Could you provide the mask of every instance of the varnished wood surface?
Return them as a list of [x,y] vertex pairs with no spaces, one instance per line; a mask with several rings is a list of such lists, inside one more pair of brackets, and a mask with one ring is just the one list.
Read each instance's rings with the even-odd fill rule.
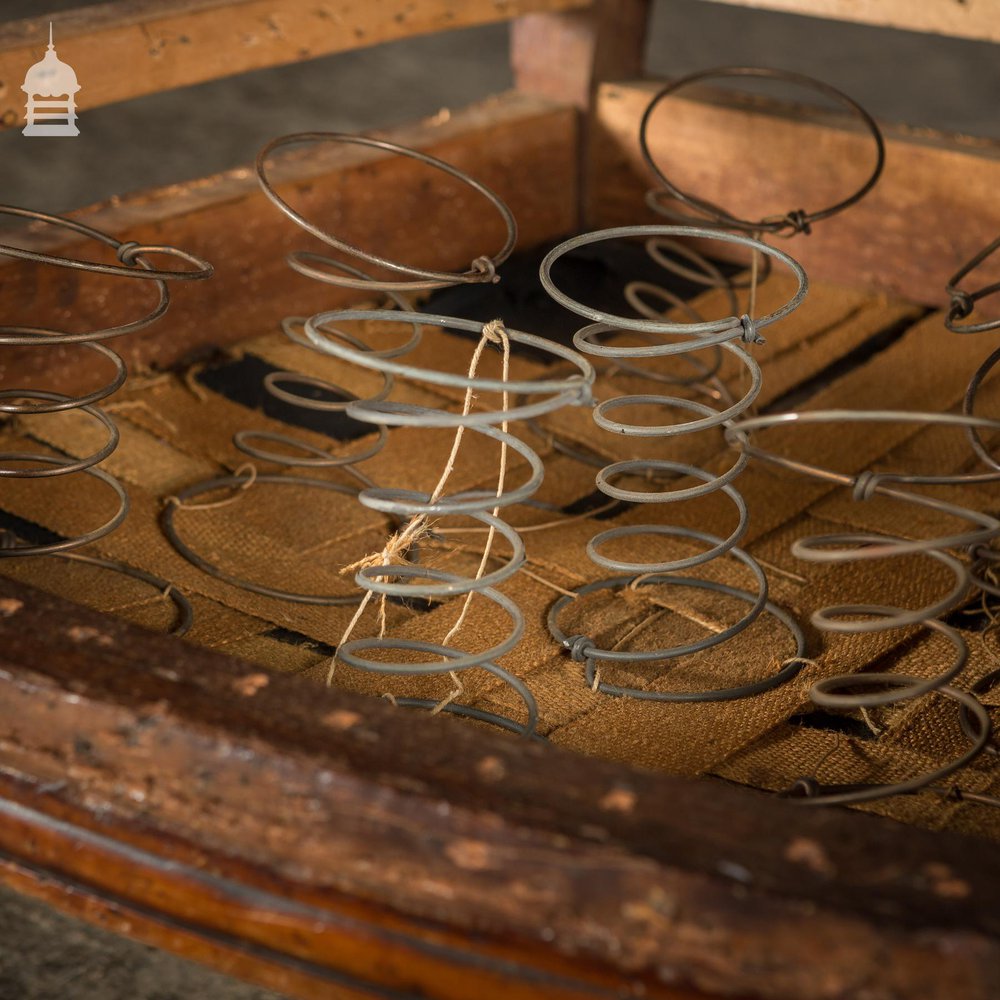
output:
[[[168,315],[148,330],[114,343],[133,371],[165,367],[261,333],[260,303],[266,302],[270,321],[358,302],[359,294],[295,274],[284,259],[291,249],[328,250],[284,217],[260,191],[254,171],[249,166],[211,177],[134,195],[74,213],[75,218],[119,237],[149,244],[172,244],[203,256],[217,268],[210,281],[172,284]],[[505,234],[497,210],[482,196],[440,172],[409,159],[349,145],[319,145],[295,149],[275,166],[278,192],[309,218],[367,250],[420,266],[464,270],[476,256],[500,249]],[[428,152],[455,165],[499,193],[518,220],[521,247],[536,245],[572,230],[577,215],[577,126],[572,109],[537,97],[508,93],[447,116],[379,133],[390,140]],[[57,266],[17,263],[0,266],[0,287],[6,322],[44,325],[72,332],[102,328],[148,312],[157,295],[148,282],[92,276]],[[4,348],[4,379],[62,390],[98,385],[110,366],[95,354],[78,348],[45,347],[34,349]],[[17,243],[55,250],[65,243],[61,231],[39,226]],[[77,241],[61,251],[94,258],[93,247]]]
[[[877,996],[990,998],[1000,987],[1000,861],[991,845],[912,829],[836,810],[814,810],[719,783],[683,781],[523,743],[447,720],[402,712],[375,701],[329,692],[143,631],[5,581],[0,584],[0,695],[4,704],[0,757],[8,795],[16,804],[182,865],[143,877],[121,878],[121,865],[100,860],[82,837],[73,851],[41,829],[17,835],[15,810],[2,825],[8,856],[122,893],[137,905],[219,927],[302,960],[384,976],[394,986],[418,967],[398,945],[353,948],[296,907],[336,909],[338,899],[382,912],[368,927],[428,925],[485,959],[474,979],[477,995],[501,996],[496,983],[544,974],[601,988],[641,981],[653,997],[685,985],[710,992],[806,999],[847,995],[861,981]],[[260,909],[253,895],[207,898],[189,872],[275,894],[289,903],[287,923]],[[492,979],[500,956],[522,958]],[[431,996],[454,996],[436,978]]]
[[0,129],[23,126],[26,95],[19,89],[27,68],[44,56],[51,19],[60,58],[74,67],[82,87],[79,107],[88,108],[249,71],[374,45],[406,37],[500,21],[533,11],[556,11],[585,6],[586,0],[374,0],[284,0],[279,4],[266,0],[120,0],[0,25]]
[[[878,185],[862,201],[837,216],[815,223],[811,234],[778,243],[804,265],[811,277],[857,287],[866,287],[938,307],[945,305],[944,286],[951,273],[1000,232],[1000,214],[994,194],[1000,184],[1000,142],[942,135],[926,130],[886,130],[886,165]],[[761,218],[802,208],[812,211],[840,201],[858,187],[874,166],[874,145],[870,135],[850,120],[758,98],[738,100],[720,95],[708,102],[678,95],[662,102],[651,121],[649,136],[652,155],[677,185],[744,218]],[[643,195],[658,182],[641,157],[638,136],[641,117],[662,83],[647,81],[601,86],[596,113],[593,182],[590,188],[590,222],[593,227],[667,221],[646,207]],[[723,256],[724,246],[713,242],[709,252]]]

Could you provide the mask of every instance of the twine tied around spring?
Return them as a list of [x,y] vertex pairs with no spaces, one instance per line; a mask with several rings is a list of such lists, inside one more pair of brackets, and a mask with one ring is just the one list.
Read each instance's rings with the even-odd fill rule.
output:
[[[342,574],[354,573],[365,568],[404,563],[409,550],[429,534],[432,524],[427,514],[415,516],[402,530],[393,533],[380,552],[371,554],[341,569]],[[494,319],[483,325],[480,339],[471,359],[467,377],[471,381],[475,379],[483,352],[489,344],[499,346],[502,352],[502,381],[509,382],[510,364],[510,340],[502,320]],[[431,505],[439,500],[453,472],[466,427],[459,425],[456,431],[445,467],[430,497]],[[349,639],[372,598],[373,592],[367,591],[337,645],[337,650]],[[442,645],[447,646],[465,622],[475,591],[471,591],[467,594],[458,618],[443,640]],[[448,671],[454,684],[453,690],[430,711],[436,715],[463,693],[464,689],[456,671]],[[490,526],[475,580],[481,579],[488,564],[497,529]],[[504,490],[508,458],[508,445],[501,441],[497,496],[501,497]],[[387,626],[387,594],[381,594],[379,602],[379,636],[384,637]],[[470,413],[475,396],[471,384],[465,391],[462,413],[465,417]],[[338,655],[336,650],[330,660],[326,684],[332,684]],[[502,392],[502,411],[506,412],[510,407],[509,391]],[[505,419],[501,424],[502,431],[507,432],[509,424]],[[500,507],[494,507],[493,515],[498,516]],[[375,579],[385,580],[388,576]]]
[[233,485],[234,491],[231,496],[215,501],[192,503],[183,501],[175,495],[170,495],[164,498],[163,503],[173,505],[183,510],[208,510],[221,508],[229,505],[240,499],[243,493],[253,485],[257,478],[258,472],[256,466],[252,463],[244,463],[234,471],[233,476],[238,477],[246,472],[248,478],[241,483]]

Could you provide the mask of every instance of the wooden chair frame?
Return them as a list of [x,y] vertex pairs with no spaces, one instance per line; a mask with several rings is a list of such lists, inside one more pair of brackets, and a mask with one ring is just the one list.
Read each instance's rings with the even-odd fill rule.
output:
[[[348,693],[316,689],[0,579],[0,875],[6,883],[94,921],[299,997],[500,998],[753,996],[802,1000],[853,996],[983,1000],[1000,995],[1000,859],[992,845],[843,811],[810,809],[718,781],[685,781],[474,730],[453,720],[411,715]],[[645,180],[634,132],[651,87],[640,78],[646,3],[569,0],[384,0],[366,5],[335,0],[123,0],[53,17],[59,39],[88,83],[87,106],[423,32],[513,18],[513,64],[519,90],[440,120],[386,133],[465,167],[508,197],[528,246],[588,226],[636,221]],[[895,131],[889,138],[891,183],[828,228],[828,239],[801,247],[803,264],[820,276],[932,301],[959,259],[993,238],[999,224],[1000,144]],[[175,242],[221,264],[216,278],[177,297],[169,341],[143,336],[127,347],[128,363],[172,364],[207,346],[202,316],[211,314],[216,347],[258,333],[251,310],[237,308],[240,270],[252,268],[274,317],[329,305],[337,296],[297,280],[284,265],[280,221],[243,170],[83,209],[77,217],[144,243]],[[768,116],[776,164],[798,143],[820,143],[831,156],[850,156],[864,138],[843,125],[762,102],[681,103],[671,141],[688,156],[704,155],[720,131],[737,132]],[[772,0],[758,5],[1000,41],[1000,2]],[[299,186],[306,210],[319,204],[322,178],[335,174],[343,190],[392,174],[386,209],[411,176],[410,168],[354,149],[301,157],[286,184]],[[14,81],[38,55],[42,19],[0,27],[0,80]],[[473,216],[446,246],[423,248],[427,266],[455,267],[478,253]],[[46,295],[48,277],[8,267],[0,288],[20,304]],[[78,364],[45,369],[47,383],[68,387],[87,382],[88,369]],[[19,90],[0,84],[0,126],[19,127]],[[33,377],[38,353],[9,351],[7,375]],[[728,164],[719,161],[704,195],[723,200]],[[945,220],[960,216],[969,246],[945,243]],[[402,226],[386,249],[404,259],[416,248]],[[110,55],[136,71],[105,78],[96,64]],[[897,199],[916,190],[928,214],[917,220]],[[752,181],[766,197],[773,182],[765,173]],[[260,44],[227,47],[235,32]]]

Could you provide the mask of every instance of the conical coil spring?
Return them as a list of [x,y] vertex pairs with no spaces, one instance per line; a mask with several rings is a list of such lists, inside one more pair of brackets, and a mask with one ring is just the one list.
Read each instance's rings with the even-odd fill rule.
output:
[[[957,705],[957,724],[968,745],[952,759],[910,779],[888,783],[822,784],[815,775],[799,778],[785,794],[805,804],[853,804],[891,796],[928,792],[956,800],[1000,807],[1000,799],[964,790],[945,780],[984,753],[998,755],[996,744],[991,742],[991,718],[976,696],[990,690],[1000,679],[1000,669],[984,675],[968,692],[952,685],[968,661],[968,647],[961,633],[939,619],[967,599],[972,586],[999,597],[1000,589],[986,576],[997,555],[989,543],[1000,536],[1000,521],[994,516],[899,486],[935,487],[991,484],[1000,480],[1000,465],[982,441],[983,431],[1000,431],[1000,421],[974,415],[977,391],[1000,358],[1000,350],[993,352],[971,377],[960,414],[878,410],[829,410],[757,416],[729,427],[726,437],[746,455],[813,478],[851,488],[854,499],[862,503],[879,494],[903,504],[947,514],[971,526],[968,530],[947,536],[916,540],[876,533],[845,533],[799,538],[792,546],[792,554],[803,560],[829,564],[846,564],[921,555],[947,568],[953,578],[951,589],[931,605],[914,610],[881,604],[848,604],[821,608],[812,615],[812,625],[830,634],[872,634],[918,626],[942,636],[953,647],[952,661],[931,678],[884,672],[846,673],[824,678],[812,686],[809,697],[817,706],[836,711],[869,711],[936,693]],[[785,457],[754,443],[753,435],[774,426],[902,423],[963,429],[977,457],[990,471],[940,475],[866,471],[848,476],[817,464]],[[1000,328],[1000,320],[965,324],[979,299],[1000,289],[1000,285],[989,285],[971,294],[959,288],[960,283],[1000,246],[1000,238],[980,252],[951,278],[946,289],[952,301],[944,325],[956,333],[978,333]],[[954,554],[967,551],[974,561],[971,568]]]
[[[123,564],[74,552],[81,547],[104,538],[121,525],[129,510],[129,498],[122,484],[99,465],[116,450],[120,435],[111,415],[98,405],[123,386],[128,375],[123,359],[103,342],[142,331],[163,316],[169,305],[168,281],[202,280],[214,273],[211,265],[191,253],[166,245],[149,246],[121,241],[104,232],[71,219],[9,205],[0,205],[0,214],[50,226],[87,238],[113,251],[119,263],[102,263],[61,256],[4,244],[0,246],[0,256],[108,276],[147,280],[156,288],[157,300],[146,315],[130,322],[80,334],[36,326],[0,325],[0,347],[60,349],[79,347],[99,355],[113,370],[105,385],[79,396],[49,390],[14,388],[0,390],[0,413],[14,418],[80,411],[104,430],[107,439],[100,448],[79,460],[66,455],[20,451],[0,452],[0,479],[54,479],[79,473],[89,475],[108,487],[117,499],[117,510],[102,524],[78,535],[47,542],[27,543],[8,528],[0,538],[0,558],[55,556],[90,564],[131,576],[169,595],[179,612],[172,631],[180,635],[191,626],[191,607],[185,598],[165,581]],[[173,256],[192,266],[191,270],[156,269],[148,260],[149,255]]]
[[[520,570],[526,555],[519,533],[498,515],[501,509],[529,500],[540,486],[545,472],[540,458],[527,444],[506,430],[510,421],[536,417],[570,405],[589,405],[594,372],[587,361],[571,349],[533,335],[504,327],[498,320],[485,324],[453,317],[392,311],[345,310],[320,313],[305,322],[305,335],[318,350],[368,369],[421,383],[464,391],[467,401],[462,413],[384,400],[358,400],[346,407],[349,416],[378,426],[453,429],[485,438],[524,460],[528,472],[523,482],[510,488],[502,475],[497,489],[446,493],[377,486],[363,489],[358,497],[365,507],[393,518],[405,526],[395,538],[407,538],[407,527],[453,517],[474,519],[493,536],[502,536],[510,550],[497,568],[484,572],[488,560],[484,558],[475,577],[421,563],[424,553],[435,531],[412,532],[413,543],[390,562],[389,551],[359,567],[354,580],[368,595],[405,601],[440,600],[476,594],[490,602],[510,623],[505,637],[488,649],[470,653],[449,643],[455,627],[441,643],[379,635],[342,641],[336,658],[351,667],[388,676],[426,676],[481,668],[511,686],[525,705],[524,721],[454,701],[446,703],[422,698],[396,698],[398,704],[446,711],[530,736],[534,734],[538,715],[535,699],[524,682],[496,662],[515,648],[525,630],[521,608],[497,587]],[[420,323],[480,335],[477,357],[488,343],[528,346],[569,364],[576,370],[572,376],[537,380],[512,380],[463,375],[401,363],[355,347],[343,338],[330,338],[329,331],[340,324],[363,320]],[[473,395],[489,392],[529,400],[515,406],[486,411],[469,408]],[[419,662],[388,661],[377,657],[387,652],[421,654],[428,658]]]
[[[229,475],[211,477],[179,491],[162,510],[161,522],[165,535],[177,551],[205,573],[251,592],[294,603],[326,606],[351,605],[358,599],[355,594],[317,594],[274,587],[236,574],[212,562],[179,533],[175,521],[176,512],[187,504],[197,508],[201,498],[221,490],[242,490],[253,484],[308,488],[356,497],[361,487],[374,485],[369,477],[357,466],[380,452],[387,442],[387,428],[381,424],[373,441],[364,441],[360,449],[334,454],[284,432],[249,428],[234,433],[233,446],[254,460],[288,469],[326,470],[339,469],[356,481],[349,485],[307,475],[290,475],[285,472],[261,473],[253,466],[246,475],[241,468]],[[287,370],[268,373],[264,380],[264,390],[272,397],[290,406],[330,415],[342,413],[358,398],[350,389],[314,375]],[[290,341],[309,350],[315,350],[303,333],[306,317],[285,317],[281,328]],[[423,327],[415,322],[411,334],[401,346],[373,352],[377,357],[390,358],[409,352],[419,344]],[[324,332],[360,350],[370,350],[363,341],[344,331],[328,329]],[[371,401],[383,400],[393,388],[392,375],[383,375],[383,384]],[[363,272],[331,259],[326,265],[363,277]],[[409,304],[396,292],[386,292],[386,296],[403,311]]]
[[826,677],[814,683],[808,695],[815,705],[837,711],[865,711],[936,693],[958,704],[962,731],[969,741],[969,746],[944,765],[900,782],[824,785],[813,776],[800,778],[787,793],[806,804],[850,804],[926,790],[959,798],[968,797],[953,787],[936,784],[970,762],[989,747],[991,727],[989,715],[975,696],[951,685],[967,664],[968,650],[961,633],[939,619],[967,597],[972,579],[966,565],[949,550],[979,549],[1000,534],[1000,521],[989,515],[921,493],[899,488],[899,484],[934,486],[994,482],[1000,479],[1000,473],[939,476],[867,471],[849,476],[816,464],[779,455],[752,442],[752,435],[774,426],[864,423],[906,423],[999,431],[1000,421],[963,415],[900,411],[817,410],[752,417],[727,428],[727,439],[746,456],[817,479],[851,488],[855,499],[862,502],[877,495],[958,518],[973,526],[968,530],[947,536],[916,540],[876,533],[842,533],[803,537],[792,543],[792,555],[810,562],[837,564],[897,559],[918,553],[945,567],[954,576],[951,588],[932,604],[915,610],[884,604],[847,604],[820,608],[810,618],[815,629],[832,634],[873,635],[887,631],[920,626],[942,636],[955,650],[951,662],[932,678],[885,672],[844,673]]
[[[779,686],[801,669],[805,638],[792,617],[768,600],[767,578],[757,561],[739,546],[749,519],[745,502],[732,483],[747,464],[743,455],[721,476],[689,464],[663,459],[631,459],[606,465],[595,478],[598,490],[613,499],[641,504],[666,504],[699,498],[720,492],[732,501],[738,512],[738,525],[727,538],[691,528],[657,523],[625,526],[598,533],[587,545],[588,556],[601,568],[622,574],[588,584],[554,603],[548,617],[549,631],[584,667],[586,681],[595,691],[653,701],[690,701],[725,700],[749,696]],[[661,393],[619,396],[598,403],[593,410],[594,422],[607,431],[630,437],[669,438],[727,426],[750,406],[761,389],[760,367],[742,345],[763,342],[759,332],[797,309],[808,289],[804,270],[787,255],[746,236],[686,226],[634,226],[585,234],[556,246],[541,263],[540,278],[549,295],[570,310],[595,322],[576,332],[574,344],[581,352],[620,363],[700,352],[717,347],[734,356],[750,376],[750,387],[742,398],[721,411],[699,401]],[[659,318],[636,319],[602,312],[571,299],[552,281],[552,267],[560,257],[584,245],[631,237],[650,238],[698,238],[740,245],[770,256],[790,269],[797,281],[796,294],[779,309],[754,321],[746,316],[680,324]],[[558,623],[562,612],[575,599],[599,591],[628,587],[662,585],[711,591],[748,604],[750,610],[734,625],[695,642],[643,652],[603,648],[588,635],[566,635]],[[737,636],[766,610],[780,621],[792,634],[796,650],[772,676],[735,687],[700,691],[654,691],[608,683],[596,675],[600,661],[633,666],[665,661],[710,649]],[[602,551],[616,540],[631,536],[668,537],[707,546],[697,554],[677,559],[636,562],[611,557]],[[707,579],[675,575],[728,555],[740,561],[756,579],[757,593]],[[655,426],[623,422],[612,415],[615,411],[634,406],[651,406],[695,414],[694,420]],[[650,479],[656,477],[694,481],[694,485],[652,492],[627,489],[617,484],[622,478]],[[633,348],[609,344],[607,335],[630,330],[656,342]]]
[[[946,288],[950,303],[945,322],[946,328],[953,333],[965,335],[991,332],[1000,329],[1000,318],[967,322],[981,300],[1000,293],[1000,281],[989,282],[971,292],[961,287],[966,278],[973,274],[1000,250],[1000,236],[976,254],[949,279]],[[1000,560],[1000,550],[984,545],[971,550],[974,561],[972,568],[972,579],[977,587],[994,597],[1000,597],[1000,585],[994,577],[994,567]],[[1000,361],[1000,346],[990,353],[970,379],[963,398],[962,411],[968,418],[974,415],[979,391]],[[990,452],[978,427],[971,425],[965,429],[969,443],[979,460],[988,467],[1000,473],[1000,462]],[[993,681],[1000,681],[1000,671],[997,671]]]

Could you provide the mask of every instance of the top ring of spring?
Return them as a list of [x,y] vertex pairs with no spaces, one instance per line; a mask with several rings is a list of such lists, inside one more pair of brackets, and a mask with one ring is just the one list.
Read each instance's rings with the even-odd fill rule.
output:
[[[293,269],[304,275],[339,286],[363,290],[404,291],[432,290],[461,283],[478,283],[499,281],[495,271],[511,254],[517,240],[517,226],[512,212],[495,192],[460,169],[426,153],[380,139],[344,133],[306,132],[282,136],[268,143],[259,153],[256,162],[256,170],[261,187],[266,195],[284,214],[321,241],[355,258],[406,276],[406,280],[389,281],[334,275],[305,263],[306,259],[316,260],[316,256],[293,252],[288,255],[288,262]],[[499,212],[506,228],[506,240],[501,250],[492,256],[478,256],[466,272],[435,271],[402,264],[366,251],[336,238],[297,212],[277,194],[266,174],[265,163],[269,156],[280,147],[295,144],[321,142],[343,143],[367,146],[407,157],[435,168],[459,180],[484,196]]]
[[978,333],[1000,328],[1000,318],[971,324],[962,324],[958,322],[972,313],[978,300],[1000,291],[1000,280],[973,292],[968,292],[958,287],[959,283],[967,276],[983,264],[1000,246],[999,236],[960,268],[947,282],[946,291],[952,300],[944,325],[949,331],[957,333]]
[[[197,280],[210,277],[214,272],[213,266],[202,258],[174,247],[163,245],[143,245],[133,242],[123,242],[101,231],[74,220],[12,205],[0,205],[0,214],[21,217],[48,224],[75,232],[104,244],[114,250],[121,264],[105,264],[71,258],[0,244],[0,255],[29,261],[96,273],[140,278],[157,281],[176,280]],[[142,258],[142,254],[157,253],[176,257],[193,265],[196,269],[177,271],[151,268]],[[138,262],[139,268],[130,266]]]
[[[693,73],[673,81],[658,92],[647,107],[640,124],[639,141],[642,154],[646,162],[671,196],[726,228],[762,233],[800,232],[808,234],[813,223],[836,214],[860,201],[873,187],[881,174],[885,159],[884,141],[877,123],[865,109],[845,94],[830,85],[802,74],[760,67],[725,67]],[[868,179],[852,194],[831,206],[812,212],[796,209],[783,215],[757,220],[747,220],[736,217],[710,202],[682,190],[670,181],[652,157],[647,140],[648,125],[655,109],[664,99],[687,86],[709,78],[747,77],[786,81],[818,92],[841,104],[858,117],[871,134],[876,146],[876,163]]]
[[[691,334],[694,339],[675,345],[672,351],[659,353],[678,353],[736,339],[739,335],[750,341],[761,341],[756,331],[781,319],[796,309],[802,302],[808,290],[808,281],[805,271],[797,261],[776,248],[745,235],[692,226],[652,225],[618,227],[586,233],[572,238],[553,248],[542,261],[539,272],[541,282],[547,293],[556,301],[576,314],[617,329],[662,334]],[[701,322],[672,323],[664,320],[639,319],[620,316],[592,308],[573,299],[556,287],[551,276],[551,268],[559,258],[579,247],[608,240],[629,237],[692,237],[741,245],[779,261],[791,270],[797,281],[797,290],[790,300],[773,312],[759,318],[733,316],[717,320]]]

